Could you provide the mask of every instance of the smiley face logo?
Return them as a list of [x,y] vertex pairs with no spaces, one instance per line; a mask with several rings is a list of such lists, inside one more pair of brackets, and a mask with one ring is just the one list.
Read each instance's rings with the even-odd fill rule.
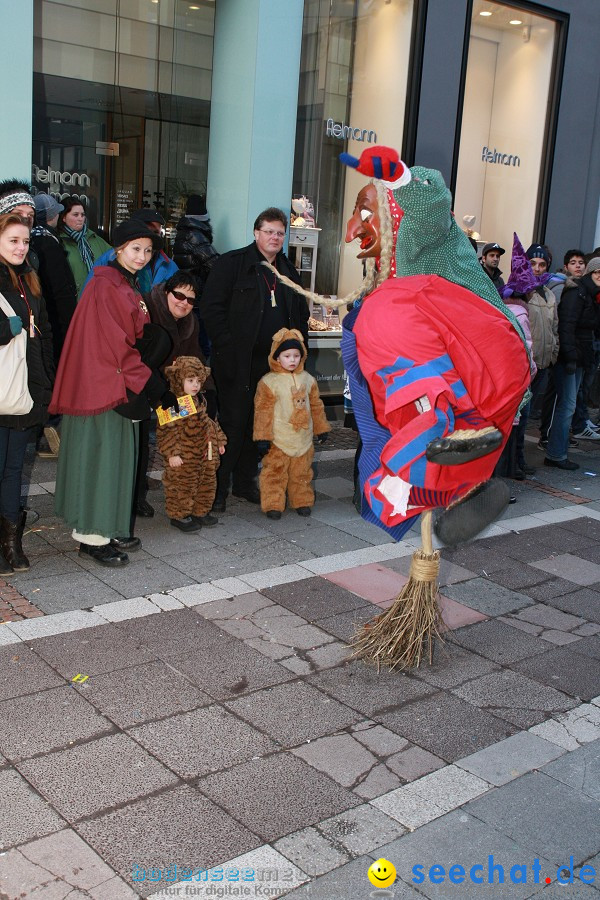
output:
[[393,864],[384,858],[380,858],[373,863],[369,868],[367,873],[369,880],[374,887],[383,888],[390,886],[396,880],[396,870]]

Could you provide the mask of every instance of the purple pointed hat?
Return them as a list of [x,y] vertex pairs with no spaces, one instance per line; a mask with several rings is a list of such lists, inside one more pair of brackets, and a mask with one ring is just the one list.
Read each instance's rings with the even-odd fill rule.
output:
[[518,237],[515,231],[514,235],[511,262],[511,272],[506,284],[502,291],[503,298],[511,297],[514,293],[525,294],[536,289],[543,282],[534,275],[532,266]]

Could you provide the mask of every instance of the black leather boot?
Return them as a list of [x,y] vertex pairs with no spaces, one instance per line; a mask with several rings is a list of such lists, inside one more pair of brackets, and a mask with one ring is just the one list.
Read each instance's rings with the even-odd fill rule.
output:
[[14,571],[12,567],[5,558],[2,550],[0,548],[0,576],[4,576],[8,575],[13,574]]
[[3,517],[0,527],[0,546],[5,559],[15,572],[24,571],[30,569],[30,563],[23,551],[22,544],[22,540],[26,519],[26,511],[21,509],[17,523],[13,523]]

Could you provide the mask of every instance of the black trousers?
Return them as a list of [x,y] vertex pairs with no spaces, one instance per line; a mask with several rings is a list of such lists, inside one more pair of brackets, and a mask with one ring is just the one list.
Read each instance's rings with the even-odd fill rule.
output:
[[252,360],[249,385],[235,380],[229,380],[226,371],[220,371],[218,366],[213,366],[212,373],[216,384],[219,410],[219,422],[227,437],[228,442],[225,453],[221,458],[217,476],[217,494],[224,496],[228,493],[231,483],[235,492],[242,492],[255,487],[258,474],[258,455],[253,438],[254,410],[254,399],[258,382],[269,370],[267,354],[254,356]]

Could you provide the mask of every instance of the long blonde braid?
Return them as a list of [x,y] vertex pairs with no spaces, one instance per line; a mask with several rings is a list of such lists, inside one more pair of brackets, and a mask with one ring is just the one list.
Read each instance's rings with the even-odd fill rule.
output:
[[376,187],[379,208],[381,251],[379,271],[376,267],[376,261],[372,258],[368,258],[365,263],[365,275],[359,287],[344,297],[331,300],[308,290],[280,273],[269,263],[265,261],[260,262],[277,277],[280,282],[312,302],[324,305],[332,309],[352,304],[355,300],[366,296],[372,292],[390,276],[392,256],[394,250],[392,220],[388,201],[387,188],[379,179],[371,179],[370,183]]

